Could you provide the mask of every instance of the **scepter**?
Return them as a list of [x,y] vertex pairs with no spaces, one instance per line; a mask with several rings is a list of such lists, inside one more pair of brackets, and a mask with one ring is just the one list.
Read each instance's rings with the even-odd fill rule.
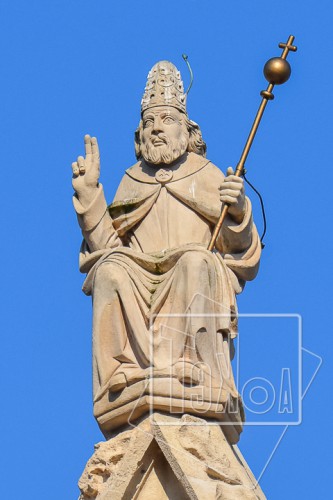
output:
[[[279,57],[275,57],[268,60],[264,67],[264,75],[269,84],[266,90],[261,91],[262,100],[252,126],[241,156],[236,168],[235,175],[240,178],[243,175],[245,163],[261,120],[268,101],[274,99],[274,96],[272,92],[274,85],[279,85],[285,83],[289,78],[291,74],[291,69],[290,65],[286,59],[290,50],[291,51],[296,52],[297,47],[292,45],[295,37],[291,35],[288,39],[287,43],[279,43],[279,47],[283,49],[282,55]],[[218,221],[214,229],[210,242],[208,246],[208,250],[213,250],[217,237],[229,209],[229,204],[224,204]]]

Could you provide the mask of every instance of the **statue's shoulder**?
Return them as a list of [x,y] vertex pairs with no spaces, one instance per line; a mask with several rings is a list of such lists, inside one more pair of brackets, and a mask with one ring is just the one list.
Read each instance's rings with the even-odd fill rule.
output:
[[148,165],[143,161],[140,160],[125,171],[125,177],[129,177],[131,179],[135,181],[151,184],[158,184],[155,178],[156,169],[154,169]]
[[193,173],[198,172],[202,175],[212,175],[219,178],[223,179],[224,175],[220,168],[213,163],[212,161],[207,158],[202,156],[195,153],[189,153],[189,159],[192,165],[192,169]]
[[142,161],[139,160],[131,166],[125,170],[126,175],[127,174],[130,174],[131,172],[135,172],[142,169]]

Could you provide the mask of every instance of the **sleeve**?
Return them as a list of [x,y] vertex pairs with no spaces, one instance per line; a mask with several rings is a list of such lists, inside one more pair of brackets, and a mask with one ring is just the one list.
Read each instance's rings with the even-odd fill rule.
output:
[[254,279],[258,271],[261,252],[261,245],[259,236],[256,227],[253,222],[252,215],[252,208],[250,200],[246,196],[246,208],[244,217],[242,222],[238,224],[229,216],[227,216],[222,227],[216,242],[216,247],[218,251],[224,254],[224,260],[230,270],[232,270],[241,280],[248,281]]
[[246,197],[244,218],[241,223],[235,222],[233,218],[229,215],[226,216],[218,237],[216,245],[219,250],[223,248],[223,253],[238,253],[243,251],[250,246],[252,238],[253,219],[252,218],[252,208],[250,200]]
[[117,233],[113,227],[111,217],[108,212],[102,184],[99,184],[96,195],[89,206],[87,208],[83,207],[76,195],[73,198],[73,202],[77,215],[78,221],[82,231],[83,238],[90,253],[119,246],[121,245],[121,241]]

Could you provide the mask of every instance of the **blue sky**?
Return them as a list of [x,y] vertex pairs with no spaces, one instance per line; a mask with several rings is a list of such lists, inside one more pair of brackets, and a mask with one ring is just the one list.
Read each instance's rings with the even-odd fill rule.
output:
[[[260,481],[268,499],[325,498],[330,469],[327,452],[332,444],[330,429],[332,369],[328,366],[332,351],[330,312],[332,236],[331,101],[333,4],[328,0],[232,1],[217,0],[121,1],[7,0],[0,3],[1,77],[1,181],[2,273],[1,356],[0,379],[3,409],[0,415],[2,494],[7,500],[32,499],[64,500],[77,498],[77,481],[101,434],[92,416],[91,389],[91,301],[80,292],[83,279],[78,270],[78,253],[81,237],[72,206],[71,164],[82,151],[84,133],[98,136],[102,162],[101,179],[110,202],[125,169],[134,162],[133,134],[139,120],[140,102],[148,71],[157,60],[169,59],[179,67],[187,85],[189,76],[180,54],[187,52],[196,78],[187,103],[190,117],[199,123],[208,147],[208,157],[223,170],[237,163],[260,99],[259,92],[267,86],[261,71],[266,60],[281,53],[276,45],[294,33],[299,50],[288,58],[294,71],[289,82],[275,89],[275,100],[269,104],[247,164],[248,176],[264,196],[268,225],[260,272],[256,280],[248,285],[238,302],[241,313],[298,313],[303,319],[303,346],[323,358],[323,365],[304,399],[302,424],[288,429]],[[253,366],[262,368],[296,349],[283,322],[267,329],[267,338],[244,319],[242,359],[242,372],[253,373]],[[247,427],[239,444],[254,473],[259,476],[284,427]],[[308,355],[304,363],[304,387],[316,368],[316,359]],[[258,228],[262,227],[259,204],[251,192]]]

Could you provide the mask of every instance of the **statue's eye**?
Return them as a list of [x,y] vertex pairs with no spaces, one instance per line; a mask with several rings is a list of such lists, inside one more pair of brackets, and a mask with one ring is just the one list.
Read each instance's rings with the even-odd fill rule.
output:
[[174,118],[173,118],[170,116],[166,116],[163,121],[166,124],[171,124],[175,122]]
[[153,120],[151,119],[146,119],[144,122],[144,128],[145,128],[149,127],[153,125]]

